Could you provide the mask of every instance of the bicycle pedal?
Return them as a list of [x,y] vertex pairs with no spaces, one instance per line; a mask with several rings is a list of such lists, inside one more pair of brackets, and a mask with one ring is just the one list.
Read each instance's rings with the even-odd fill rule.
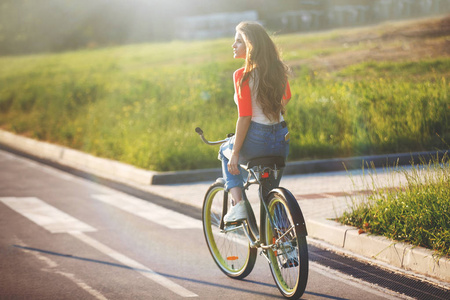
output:
[[237,220],[239,221],[226,222],[225,225],[226,227],[231,226],[229,227],[237,226],[241,225],[244,221],[245,220]]

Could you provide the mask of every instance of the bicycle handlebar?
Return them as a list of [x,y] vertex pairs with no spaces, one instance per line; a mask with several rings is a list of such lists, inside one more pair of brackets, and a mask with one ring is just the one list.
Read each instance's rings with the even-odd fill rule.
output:
[[229,134],[227,138],[222,140],[216,141],[209,141],[205,138],[203,134],[203,130],[199,127],[198,126],[195,130],[200,136],[200,137],[205,144],[212,145],[219,145],[227,141],[232,135]]

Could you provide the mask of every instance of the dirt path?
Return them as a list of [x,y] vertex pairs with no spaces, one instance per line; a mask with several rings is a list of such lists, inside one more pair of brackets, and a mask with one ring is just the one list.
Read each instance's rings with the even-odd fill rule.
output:
[[316,70],[335,71],[350,65],[366,61],[419,61],[419,60],[450,56],[450,14],[448,16],[430,19],[409,21],[390,23],[385,23],[377,26],[353,29],[349,29],[346,33],[330,40],[319,42],[315,47],[322,47],[328,49],[335,47],[342,47],[350,49],[342,52],[321,55],[314,58],[290,62],[288,63],[294,67],[305,64]]

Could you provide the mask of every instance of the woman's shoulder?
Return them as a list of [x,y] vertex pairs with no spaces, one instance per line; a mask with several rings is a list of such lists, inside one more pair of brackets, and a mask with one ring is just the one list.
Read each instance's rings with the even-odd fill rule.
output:
[[243,76],[244,70],[245,68],[243,67],[238,69],[234,72],[234,75],[233,73],[234,78],[239,78]]

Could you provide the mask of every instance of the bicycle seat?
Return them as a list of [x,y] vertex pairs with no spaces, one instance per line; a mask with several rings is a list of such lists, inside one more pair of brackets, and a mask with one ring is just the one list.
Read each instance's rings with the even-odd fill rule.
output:
[[269,167],[267,168],[275,169],[275,167],[278,169],[285,167],[285,158],[281,156],[268,156],[266,157],[260,157],[252,159],[247,163],[247,169],[254,168],[252,167],[259,166],[263,168]]

